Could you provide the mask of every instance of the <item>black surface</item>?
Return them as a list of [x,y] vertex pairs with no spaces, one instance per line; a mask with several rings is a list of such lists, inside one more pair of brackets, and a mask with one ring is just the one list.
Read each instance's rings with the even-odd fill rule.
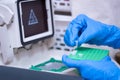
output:
[[53,13],[60,15],[64,15],[71,16],[73,14],[70,12],[64,12],[60,11],[56,11]]
[[72,76],[58,74],[43,72],[30,70],[26,69],[22,69],[13,67],[0,66],[0,80],[82,80],[80,77]]

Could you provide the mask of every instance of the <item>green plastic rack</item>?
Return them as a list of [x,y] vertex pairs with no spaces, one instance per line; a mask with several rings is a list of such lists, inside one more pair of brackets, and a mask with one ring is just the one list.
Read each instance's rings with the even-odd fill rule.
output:
[[100,60],[104,58],[104,57],[109,55],[109,50],[107,50],[95,48],[81,47],[79,47],[74,50],[74,51],[70,53],[69,57],[76,60]]
[[39,71],[44,71],[57,72],[61,72],[68,69],[68,67],[63,64],[62,61],[54,59],[55,58],[51,58],[51,59],[45,62],[34,66],[33,65],[29,68],[32,70]]

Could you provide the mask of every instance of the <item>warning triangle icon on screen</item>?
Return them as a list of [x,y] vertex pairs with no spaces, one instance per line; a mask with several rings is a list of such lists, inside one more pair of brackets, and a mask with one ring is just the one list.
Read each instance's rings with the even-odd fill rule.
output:
[[38,22],[38,20],[32,8],[30,11],[30,12],[28,24],[29,25],[37,24]]

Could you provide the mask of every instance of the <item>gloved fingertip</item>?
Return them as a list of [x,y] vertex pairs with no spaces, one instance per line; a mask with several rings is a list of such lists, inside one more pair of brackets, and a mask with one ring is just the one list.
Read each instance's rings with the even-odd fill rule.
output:
[[86,29],[86,31],[85,29],[81,35],[78,40],[79,44],[80,45],[84,43],[86,43],[90,40],[91,40],[93,36],[92,35],[88,33],[88,29]]
[[65,54],[62,56],[62,62],[65,63],[66,63],[66,60],[68,56]]
[[63,55],[62,58],[62,62],[68,66],[71,67],[78,67],[80,63],[80,61],[78,60],[74,60],[72,59],[68,56],[67,55]]
[[73,41],[71,41],[70,36],[67,31],[64,36],[64,41],[66,45],[71,47],[75,46],[75,42]]
[[84,42],[84,40],[80,38],[78,40],[78,46],[81,46]]
[[111,60],[110,56],[107,56],[103,58],[102,61],[111,61]]
[[77,16],[77,20],[79,21],[80,20],[86,19],[88,17],[84,14],[81,14]]
[[69,67],[71,67],[71,61],[70,63],[69,59],[67,55],[63,55],[62,58],[62,62]]
[[81,46],[82,44],[78,42],[78,46]]

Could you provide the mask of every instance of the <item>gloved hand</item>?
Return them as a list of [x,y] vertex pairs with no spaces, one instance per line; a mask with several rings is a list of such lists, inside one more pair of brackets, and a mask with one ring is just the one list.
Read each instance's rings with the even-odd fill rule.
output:
[[86,43],[100,45],[105,45],[115,48],[120,48],[120,29],[117,27],[113,25],[110,25],[104,24],[100,22],[96,21],[92,19],[91,19],[85,15],[82,14],[80,15],[73,20],[69,25],[65,33],[64,39],[65,43],[69,46],[73,46],[72,47],[76,45],[76,43],[74,42],[78,41],[78,45],[79,47],[82,43]]
[[63,63],[70,67],[77,68],[81,74],[84,79],[85,77],[85,80],[120,80],[120,70],[111,60],[109,56],[108,58],[108,56],[103,59],[104,60],[97,61],[83,60],[75,60],[71,59],[66,55],[65,54],[62,58]]

